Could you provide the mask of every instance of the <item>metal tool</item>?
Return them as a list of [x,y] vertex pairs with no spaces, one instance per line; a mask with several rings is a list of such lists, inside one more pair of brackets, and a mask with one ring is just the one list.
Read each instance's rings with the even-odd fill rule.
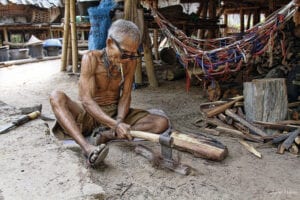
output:
[[10,124],[4,126],[4,128],[1,128],[0,133],[1,134],[7,133],[9,131],[29,121],[37,118],[41,114],[40,111],[35,111],[31,113],[23,116],[16,120],[11,122]]

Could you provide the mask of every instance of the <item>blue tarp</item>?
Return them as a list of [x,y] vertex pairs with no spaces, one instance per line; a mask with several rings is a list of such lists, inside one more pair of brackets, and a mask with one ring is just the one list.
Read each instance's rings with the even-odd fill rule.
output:
[[114,9],[117,5],[114,0],[102,0],[99,5],[100,6],[94,7],[90,7],[88,10],[89,15],[90,19],[91,28],[90,30],[88,42],[88,49],[90,50],[101,49],[105,47],[106,45],[107,32],[111,24],[111,22],[110,11]]

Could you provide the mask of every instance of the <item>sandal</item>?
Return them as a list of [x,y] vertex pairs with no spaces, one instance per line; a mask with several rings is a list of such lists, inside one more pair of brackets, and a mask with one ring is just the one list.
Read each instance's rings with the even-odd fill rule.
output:
[[87,159],[88,165],[94,168],[95,168],[102,164],[107,155],[109,151],[109,147],[104,144],[98,145],[100,146],[95,147],[95,149],[90,152]]

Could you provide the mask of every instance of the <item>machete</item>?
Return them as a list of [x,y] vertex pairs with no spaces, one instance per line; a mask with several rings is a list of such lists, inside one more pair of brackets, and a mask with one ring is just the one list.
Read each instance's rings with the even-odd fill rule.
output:
[[7,125],[3,128],[0,130],[0,134],[3,134],[23,124],[31,120],[35,119],[40,115],[40,111],[35,111],[33,112],[23,116]]

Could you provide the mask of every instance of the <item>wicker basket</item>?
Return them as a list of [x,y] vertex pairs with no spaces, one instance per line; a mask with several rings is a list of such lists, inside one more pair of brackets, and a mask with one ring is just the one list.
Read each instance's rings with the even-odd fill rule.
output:
[[32,14],[30,22],[33,23],[50,23],[50,10],[45,9],[41,10],[43,9],[33,9],[32,12]]
[[26,15],[27,11],[27,7],[23,5],[9,4],[7,5],[0,5],[0,17],[11,17],[22,16]]

